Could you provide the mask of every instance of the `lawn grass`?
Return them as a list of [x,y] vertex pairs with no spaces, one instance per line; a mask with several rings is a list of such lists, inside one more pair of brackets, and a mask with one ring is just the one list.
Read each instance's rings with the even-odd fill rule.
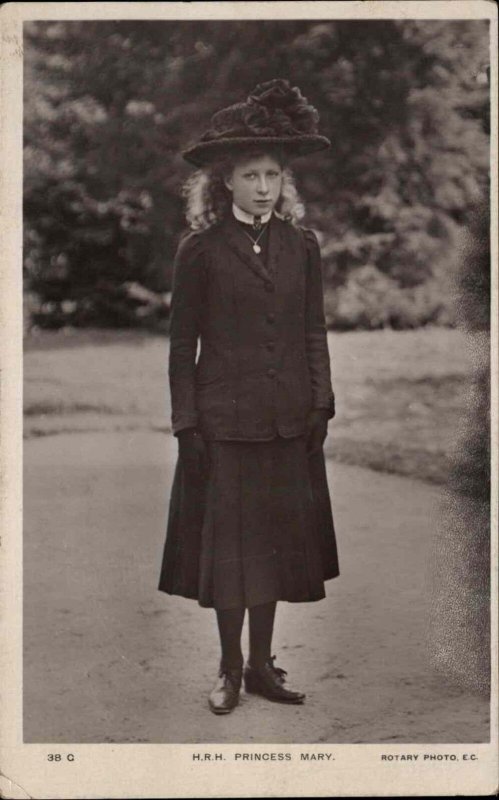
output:
[[[411,476],[438,483],[446,483],[466,426],[472,397],[474,371],[483,348],[477,340],[461,331],[439,328],[429,328],[413,331],[390,331],[329,333],[333,380],[337,401],[337,416],[331,424],[326,449],[327,456],[344,462]],[[42,334],[26,341],[24,365],[25,436],[100,429],[146,428],[170,430],[170,405],[167,376],[168,342],[167,338],[128,331],[72,331],[68,333]]]

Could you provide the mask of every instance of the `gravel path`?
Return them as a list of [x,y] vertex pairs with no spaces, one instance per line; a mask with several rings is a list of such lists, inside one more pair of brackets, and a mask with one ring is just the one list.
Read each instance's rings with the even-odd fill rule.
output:
[[435,531],[441,491],[422,482],[329,462],[328,466],[339,544],[342,575],[327,585],[328,598],[316,604],[279,604],[274,650],[294,685],[307,688],[308,702],[302,707],[283,707],[244,694],[239,708],[229,717],[216,718],[207,710],[206,697],[216,673],[218,652],[214,613],[184,599],[167,597],[156,590],[176,448],[171,436],[145,431],[62,434],[25,442],[25,543],[24,566],[25,608],[24,739],[28,742],[325,742],[329,743],[478,742],[488,739],[488,701],[459,687],[430,667],[427,639],[431,540]]

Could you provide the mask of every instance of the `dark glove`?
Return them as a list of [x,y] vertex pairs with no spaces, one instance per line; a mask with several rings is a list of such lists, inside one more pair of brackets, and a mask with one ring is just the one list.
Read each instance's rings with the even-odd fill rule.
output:
[[182,430],[177,434],[179,450],[179,458],[184,468],[189,475],[194,478],[200,478],[207,472],[208,464],[208,453],[206,444],[199,431],[195,428],[187,428]]
[[307,441],[307,454],[311,455],[316,452],[320,451],[327,436],[328,422],[330,415],[328,409],[315,409],[310,412],[307,421],[306,431]]

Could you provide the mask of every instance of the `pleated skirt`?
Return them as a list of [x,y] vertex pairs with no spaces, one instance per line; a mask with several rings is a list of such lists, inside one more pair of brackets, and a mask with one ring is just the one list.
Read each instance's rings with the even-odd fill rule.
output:
[[324,581],[339,575],[336,540],[323,451],[307,456],[305,436],[288,439],[279,437],[267,442],[208,441],[209,469],[205,476],[194,479],[186,473],[181,462],[177,461],[170,499],[166,539],[158,589],[171,594],[197,599],[201,606],[222,609],[237,607],[250,607],[272,601],[306,602],[322,599],[325,595]]

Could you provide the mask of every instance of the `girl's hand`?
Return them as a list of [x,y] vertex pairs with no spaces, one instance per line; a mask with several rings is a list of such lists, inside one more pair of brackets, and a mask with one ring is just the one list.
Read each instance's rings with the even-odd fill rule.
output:
[[329,413],[328,409],[315,409],[310,412],[307,421],[306,431],[307,441],[307,454],[311,455],[321,450],[324,442],[327,436]]
[[179,445],[179,458],[185,470],[192,478],[197,479],[201,478],[206,473],[208,466],[208,454],[206,445],[199,431],[195,428],[188,428],[180,431],[177,436]]

